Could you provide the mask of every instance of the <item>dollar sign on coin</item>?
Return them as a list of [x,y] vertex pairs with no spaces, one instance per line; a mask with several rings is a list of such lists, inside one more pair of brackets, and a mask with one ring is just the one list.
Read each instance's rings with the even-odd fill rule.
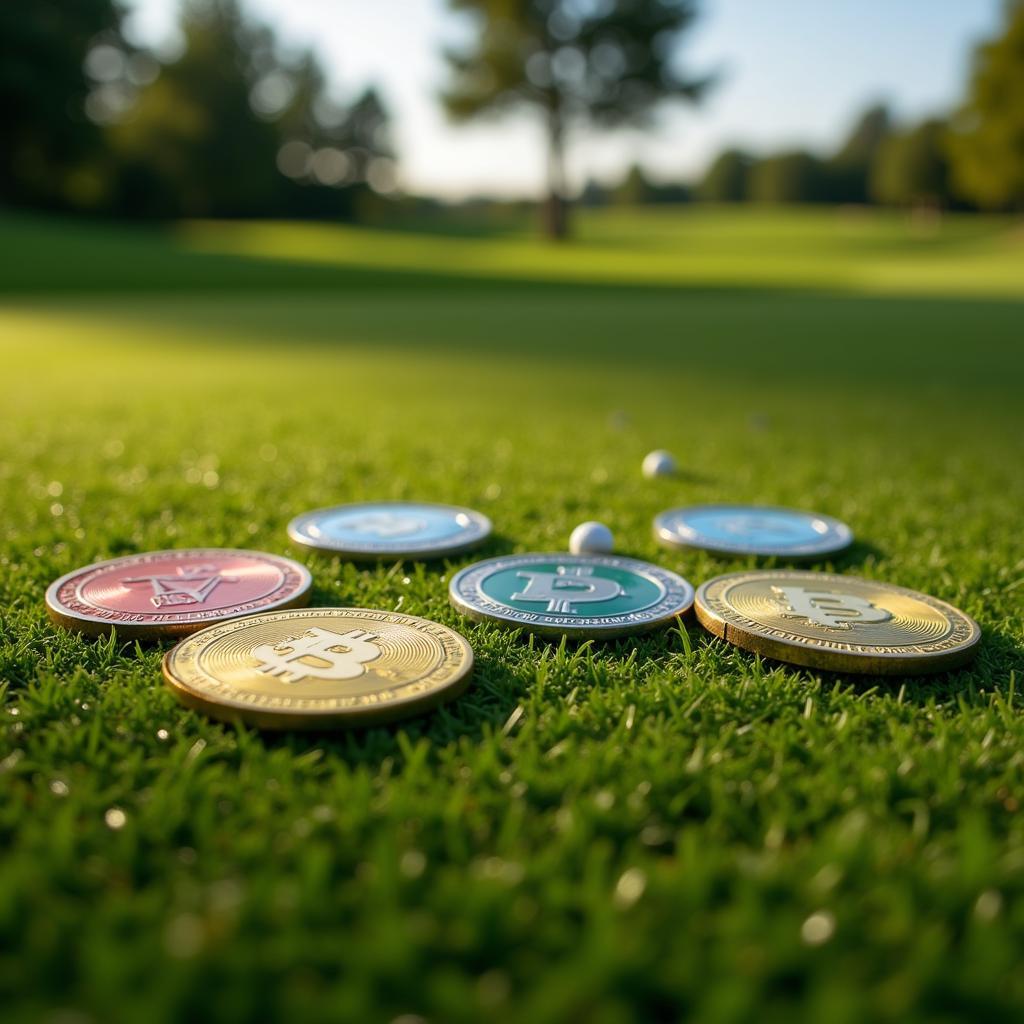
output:
[[801,571],[767,570],[722,575],[703,584],[696,593],[695,608],[698,619],[709,631],[746,650],[795,664],[836,671],[888,675],[913,675],[944,670],[961,665],[974,655],[981,631],[975,620],[943,601],[899,586],[848,576]]
[[469,682],[474,657],[467,641],[455,631],[429,620],[392,612],[347,608],[318,608],[250,616],[201,631],[178,645],[163,659],[166,682],[182,702],[214,717],[270,729],[319,729],[374,724],[421,712],[458,695]]

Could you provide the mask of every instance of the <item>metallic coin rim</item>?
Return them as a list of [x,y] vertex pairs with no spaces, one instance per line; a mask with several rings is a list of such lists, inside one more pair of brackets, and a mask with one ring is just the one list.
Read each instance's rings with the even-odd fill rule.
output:
[[[669,625],[678,617],[687,614],[692,608],[695,592],[691,583],[674,572],[641,560],[611,555],[575,555],[563,552],[542,552],[490,558],[474,563],[455,574],[449,584],[449,601],[457,611],[476,622],[489,622],[507,628],[530,632],[542,637],[609,639],[641,634]],[[666,592],[656,605],[644,610],[649,616],[648,620],[606,625],[572,625],[579,618],[552,614],[531,613],[534,620],[526,621],[512,614],[504,615],[489,609],[485,610],[472,602],[476,592],[477,577],[510,568],[540,562],[553,560],[595,564],[627,570],[657,582]],[[460,590],[466,584],[473,588],[466,594]]]
[[[252,615],[217,624],[186,638],[165,654],[161,665],[165,682],[182,704],[222,721],[244,724],[267,730],[319,730],[370,726],[394,721],[427,711],[459,696],[469,684],[474,670],[474,652],[468,641],[461,633],[441,623],[420,617],[382,610],[350,607],[317,607]],[[325,615],[338,615],[344,613],[355,615],[387,616],[390,624],[407,625],[420,622],[449,633],[463,649],[464,661],[458,674],[426,695],[416,695],[373,706],[318,712],[306,709],[255,709],[240,702],[216,700],[176,676],[172,664],[186,645],[202,644],[206,633],[226,634],[231,630],[286,618],[298,620]]]
[[57,596],[65,585],[74,579],[119,563],[139,564],[165,557],[181,558],[242,555],[274,563],[298,575],[300,582],[298,588],[286,598],[271,601],[256,612],[302,607],[308,602],[313,581],[310,571],[300,563],[284,556],[247,549],[201,547],[150,551],[101,560],[66,573],[51,583],[46,591],[45,602],[49,617],[58,625],[66,629],[91,636],[108,635],[113,629],[119,636],[138,639],[188,635],[204,628],[253,613],[252,609],[235,612],[225,608],[223,616],[190,622],[187,618],[171,623],[154,623],[120,622],[105,616],[84,614],[73,611],[61,603]]
[[[653,520],[653,535],[662,546],[672,549],[695,549],[718,555],[752,555],[764,557],[786,557],[796,559],[811,558],[836,553],[850,546],[853,541],[853,530],[845,523],[829,515],[783,506],[728,504],[703,504],[676,507],[659,512]],[[714,541],[705,544],[694,530],[692,539],[682,540],[676,531],[669,528],[666,521],[668,517],[695,511],[710,512],[727,510],[779,512],[817,519],[827,524],[829,531],[817,542],[788,547],[765,545],[757,546]]]
[[[934,673],[957,667],[971,660],[981,637],[981,628],[974,619],[949,603],[912,589],[881,581],[846,575],[800,570],[756,570],[719,575],[701,584],[696,593],[694,607],[697,620],[712,634],[744,650],[788,663],[817,669],[858,674],[887,675],[912,675]],[[740,582],[795,579],[837,583],[855,582],[888,590],[919,600],[945,615],[952,622],[959,621],[969,627],[970,635],[959,646],[929,654],[918,651],[908,653],[835,651],[814,647],[797,638],[791,639],[764,634],[738,622],[728,620],[708,604],[718,595],[714,591]]]
[[[384,500],[348,503],[314,509],[294,517],[287,526],[288,537],[295,543],[314,551],[347,557],[354,560],[381,560],[391,558],[437,558],[469,551],[484,541],[492,533],[492,522],[486,515],[468,507],[440,503]],[[467,515],[471,521],[464,534],[456,536],[448,542],[397,543],[393,545],[369,543],[359,546],[326,543],[303,532],[303,528],[310,522],[327,514],[344,510],[388,506],[395,508],[426,508]]]

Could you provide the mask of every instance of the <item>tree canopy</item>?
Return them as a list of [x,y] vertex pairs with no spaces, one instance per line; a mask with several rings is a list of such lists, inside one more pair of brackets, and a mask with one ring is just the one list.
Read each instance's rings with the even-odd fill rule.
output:
[[949,142],[953,181],[960,193],[982,207],[994,209],[1024,206],[1024,0],[1008,0],[1006,25],[1000,36],[979,46],[975,52],[967,99],[954,116]]
[[29,3],[0,3],[0,108],[3,112],[4,156],[0,163],[0,202],[47,207],[75,205],[78,168],[102,147],[102,132],[85,114],[85,103],[93,84],[83,63],[87,52],[96,40],[119,43],[120,10],[114,0],[33,0]]
[[613,128],[628,124],[646,124],[658,103],[672,98],[695,101],[708,85],[708,78],[690,76],[679,66],[677,43],[696,18],[695,0],[606,0],[587,4],[574,0],[448,0],[452,9],[466,15],[474,30],[469,44],[445,52],[451,75],[442,100],[454,120],[502,114],[515,107],[530,107],[543,118],[548,144],[548,231],[558,237],[565,232],[564,204],[566,192],[564,156],[567,133],[575,126]]

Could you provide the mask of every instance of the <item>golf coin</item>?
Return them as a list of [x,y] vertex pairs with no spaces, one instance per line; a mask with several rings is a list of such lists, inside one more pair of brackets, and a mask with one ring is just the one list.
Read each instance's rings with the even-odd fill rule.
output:
[[785,508],[731,505],[699,505],[667,510],[654,519],[654,536],[663,546],[699,548],[720,555],[752,555],[768,557],[805,558],[822,557],[842,550],[852,544],[853,534],[848,526],[832,517]]
[[943,601],[899,586],[847,576],[803,571],[770,570],[733,573],[714,578],[699,587],[695,602],[696,617],[711,632],[746,650],[794,664],[835,671],[887,675],[912,675],[945,670],[962,664],[972,657],[981,634],[976,621]]
[[491,523],[487,517],[470,509],[448,505],[402,502],[379,502],[344,505],[316,510],[295,517],[288,526],[289,537],[297,543],[321,551],[338,554],[355,559],[433,558],[461,553],[481,543],[491,532]]
[[265,729],[322,729],[373,724],[420,712],[458,695],[468,683],[473,665],[472,649],[460,633],[428,620],[398,613],[352,608],[318,608],[253,615],[202,630],[178,644],[163,659],[164,680],[183,703],[225,721],[239,721]]
[[200,548],[161,551],[127,556],[85,566],[57,579],[46,591],[46,605],[51,618],[64,627],[93,635],[116,630],[120,636],[141,638],[190,633],[213,623],[256,612],[305,604],[312,581],[308,569],[289,559],[256,551]]
[[500,557],[479,562],[457,573],[450,582],[449,597],[454,607],[468,617],[549,636],[567,636],[577,638],[607,638],[641,633],[668,625],[691,608],[695,590],[680,576],[649,563],[610,555],[581,555],[550,553]]

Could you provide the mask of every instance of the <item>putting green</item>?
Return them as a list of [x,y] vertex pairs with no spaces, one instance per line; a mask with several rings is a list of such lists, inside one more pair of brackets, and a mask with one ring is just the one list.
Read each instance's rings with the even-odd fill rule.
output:
[[[331,1017],[377,1022],[415,1014],[432,1021],[866,1020],[1007,1019],[1024,1011],[1024,889],[1021,509],[1024,505],[1024,248],[1018,226],[993,219],[952,219],[937,226],[819,212],[662,211],[587,215],[579,243],[552,251],[520,235],[475,238],[290,225],[190,225],[171,235],[21,220],[0,224],[9,261],[0,313],[0,494],[3,571],[0,575],[0,989],[7,1019],[176,1020]],[[437,565],[364,566],[295,550],[283,527],[296,512],[336,502],[402,498],[467,504],[491,516],[496,530],[480,556],[563,548],[574,525],[593,518],[612,526],[620,553],[656,561],[695,583],[754,562],[658,548],[650,532],[654,513],[685,502],[766,502],[832,513],[853,526],[858,543],[823,567],[903,584],[952,602],[982,623],[984,642],[972,666],[933,678],[877,681],[776,667],[711,638],[695,623],[631,641],[559,646],[464,622],[447,604],[447,579],[475,554]],[[476,680],[453,705],[400,726],[337,735],[268,737],[219,725],[180,707],[160,681],[162,647],[79,639],[48,624],[42,598],[50,579],[99,557],[186,544],[254,547],[298,557],[314,570],[314,603],[384,608],[436,619],[463,631],[477,652]],[[682,470],[676,480],[643,480],[640,459],[659,446],[674,451]]]

